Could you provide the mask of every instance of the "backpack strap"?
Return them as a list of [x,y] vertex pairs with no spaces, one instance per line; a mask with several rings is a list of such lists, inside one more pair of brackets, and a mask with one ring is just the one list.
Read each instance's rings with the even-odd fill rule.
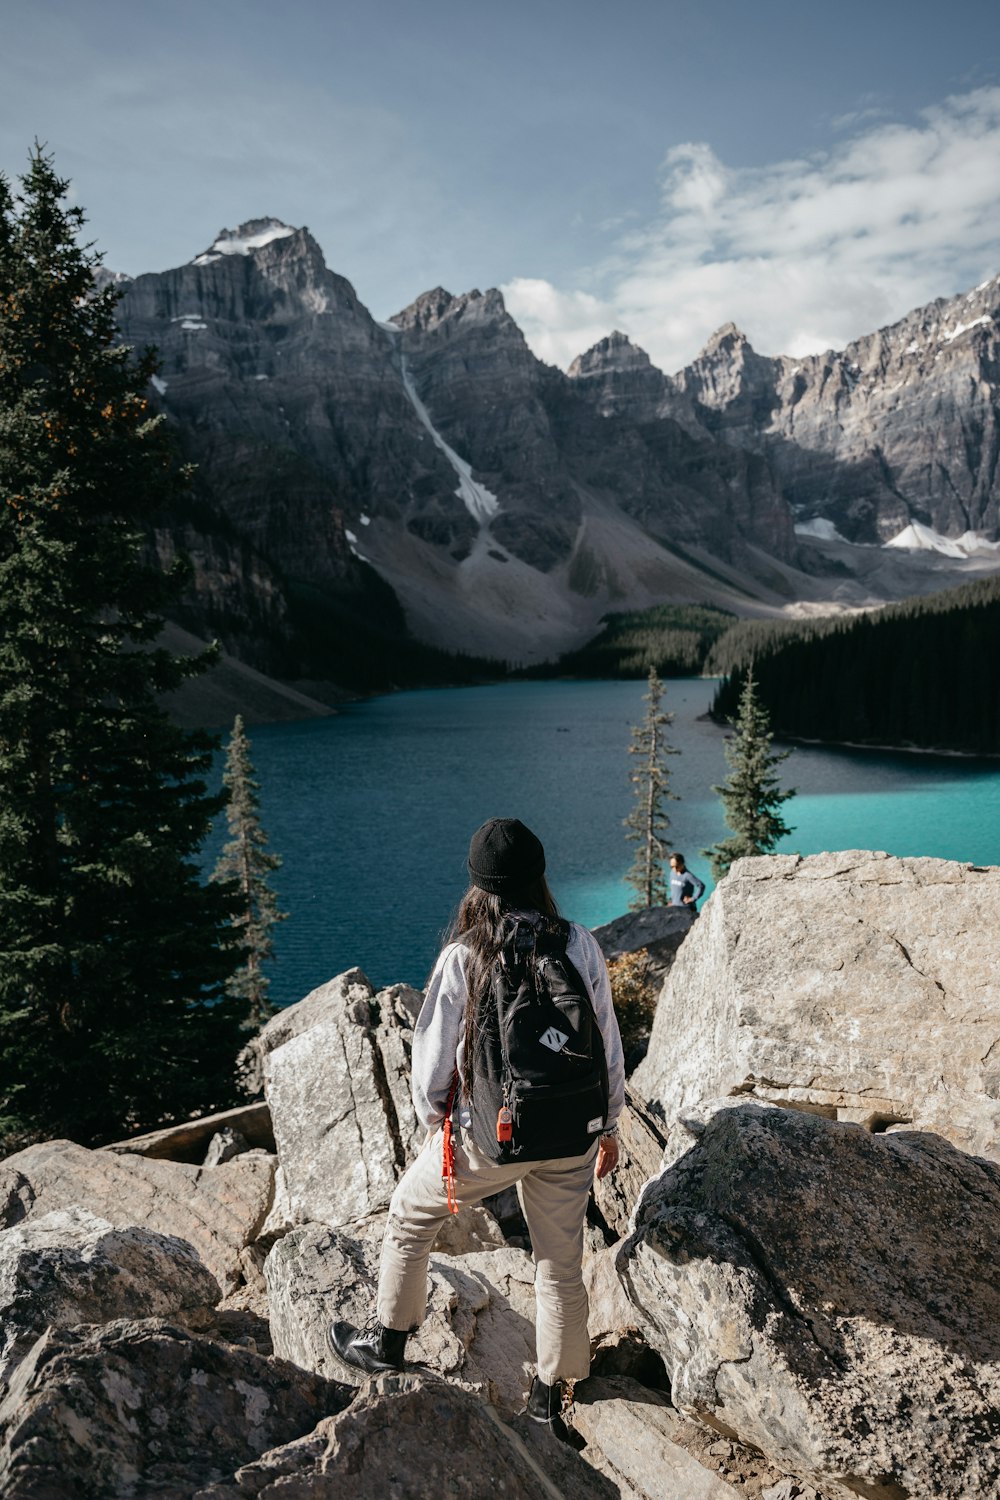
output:
[[537,931],[534,923],[523,917],[519,917],[515,914],[508,914],[504,920],[505,933],[499,956],[508,969],[519,968],[536,946]]
[[544,917],[540,923],[535,936],[535,950],[538,955],[549,955],[566,958],[570,932],[570,923],[562,918]]
[[604,1113],[606,1121],[610,1097],[610,1087],[605,1046],[596,1013],[587,985],[567,955],[571,924],[563,918],[543,918],[537,937],[535,952],[539,956],[549,955],[560,958],[579,981],[579,993],[589,1004],[594,1020],[594,1036],[600,1055],[599,1059],[604,1105]]

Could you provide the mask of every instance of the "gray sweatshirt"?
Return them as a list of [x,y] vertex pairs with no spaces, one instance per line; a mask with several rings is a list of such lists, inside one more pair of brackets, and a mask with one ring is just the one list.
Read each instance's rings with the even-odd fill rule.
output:
[[675,906],[685,906],[684,897],[689,895],[694,897],[695,903],[701,898],[705,889],[704,883],[688,869],[678,872],[671,869],[669,878],[671,897],[671,904]]
[[[461,943],[449,943],[442,951],[434,967],[415,1029],[412,1050],[412,1095],[418,1119],[429,1130],[442,1122],[456,1067],[464,1081],[464,1014],[467,995],[465,971],[469,950]],[[588,929],[571,922],[567,954],[584,981],[592,1001],[604,1043],[609,1083],[608,1127],[617,1122],[624,1102],[624,1065],[621,1038],[612,1003],[607,965],[601,948]],[[467,1111],[462,1111],[461,1124],[468,1125]]]

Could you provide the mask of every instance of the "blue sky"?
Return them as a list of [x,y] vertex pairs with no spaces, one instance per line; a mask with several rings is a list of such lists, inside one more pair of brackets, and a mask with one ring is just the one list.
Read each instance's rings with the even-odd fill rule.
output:
[[109,266],[133,273],[179,264],[207,246],[220,228],[266,213],[312,228],[332,267],[349,278],[377,317],[389,316],[433,284],[458,291],[499,284],[537,353],[561,364],[618,325],[670,370],[694,356],[714,327],[733,318],[763,351],[797,353],[842,343],[937,295],[949,295],[1000,271],[1000,6],[980,0],[844,0],[839,4],[664,0],[509,0],[502,6],[447,0],[282,0],[0,0],[0,168],[16,174],[35,135],[48,143],[84,206]]

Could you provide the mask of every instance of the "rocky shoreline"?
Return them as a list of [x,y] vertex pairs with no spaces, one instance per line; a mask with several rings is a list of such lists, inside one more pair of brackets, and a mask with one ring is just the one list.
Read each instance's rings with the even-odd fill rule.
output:
[[457,1215],[434,1247],[428,1319],[408,1346],[408,1371],[356,1384],[328,1351],[325,1328],[333,1316],[368,1317],[388,1196],[423,1139],[409,1097],[409,1048],[421,994],[401,984],[376,992],[358,969],[342,974],[274,1018],[243,1054],[244,1073],[264,1098],[246,1108],[92,1151],[68,1141],[42,1142],[0,1162],[0,1493],[8,1500],[155,1496],[174,1500],[299,1499],[367,1495],[663,1500],[851,1500],[967,1500],[1000,1495],[1000,1293],[994,1268],[1000,1216],[1000,994],[995,956],[1000,870],[854,852],[739,861],[696,923],[623,919],[601,933],[609,953],[653,939],[665,977],[648,1054],[631,1078],[620,1172],[596,1185],[585,1239],[594,1373],[577,1387],[569,1447],[519,1414],[534,1361],[531,1245],[513,1193]]

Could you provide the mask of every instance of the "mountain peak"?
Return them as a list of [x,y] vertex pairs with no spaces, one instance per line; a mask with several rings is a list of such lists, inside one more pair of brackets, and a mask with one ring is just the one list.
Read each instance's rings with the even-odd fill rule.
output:
[[487,321],[507,317],[507,312],[501,292],[493,287],[483,293],[477,288],[456,297],[440,286],[422,294],[406,308],[392,317],[390,321],[402,329],[425,331],[434,327],[446,319],[459,318],[469,313],[478,320]]
[[619,330],[614,330],[611,334],[600,340],[572,362],[567,372],[570,378],[576,379],[589,376],[619,372],[652,369],[651,361],[647,353],[632,342],[628,336]]
[[288,238],[299,232],[294,228],[273,217],[250,219],[234,229],[222,228],[208,250],[195,257],[191,264],[206,265],[226,255],[248,255],[277,240]]
[[390,321],[403,330],[423,330],[433,326],[440,322],[456,299],[453,295],[440,285],[419,296],[405,308],[391,317]]
[[752,352],[752,348],[746,335],[735,323],[729,321],[719,327],[709,338],[698,358],[704,358],[720,351],[729,352],[739,349]]

